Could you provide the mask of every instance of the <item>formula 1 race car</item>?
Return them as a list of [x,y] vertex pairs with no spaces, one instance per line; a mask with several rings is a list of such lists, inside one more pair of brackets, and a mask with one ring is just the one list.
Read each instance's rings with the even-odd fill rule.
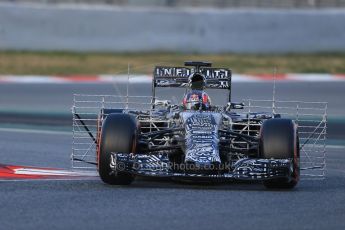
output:
[[[74,132],[87,132],[94,142],[96,157],[95,162],[88,162],[96,165],[101,179],[105,183],[115,185],[128,185],[132,183],[136,176],[165,177],[186,181],[212,182],[242,180],[262,181],[267,188],[283,188],[290,189],[296,186],[300,178],[300,153],[301,147],[298,129],[297,121],[289,117],[283,118],[281,114],[274,112],[254,112],[238,113],[233,111],[244,109],[245,103],[235,103],[231,101],[231,70],[224,68],[212,68],[211,63],[203,62],[185,62],[185,67],[167,67],[159,66],[155,68],[152,84],[152,97],[147,110],[133,109],[126,107],[117,107],[115,101],[109,109],[103,105],[98,113],[95,132],[91,131],[87,121],[94,119],[81,118],[82,113],[75,110],[82,107],[74,106],[74,125],[80,128]],[[180,104],[174,104],[167,100],[159,100],[156,96],[156,89],[162,87],[182,87],[187,90]],[[222,106],[213,105],[205,89],[219,89],[228,90],[227,103]],[[78,155],[78,149],[74,147],[72,157],[74,161],[87,161],[84,153]],[[317,135],[323,126],[318,126],[308,133],[309,139],[302,144],[307,146],[313,135]],[[314,162],[308,169],[322,167]],[[74,144],[77,144],[78,137],[74,137]],[[84,102],[93,102],[90,98]],[[325,119],[319,124],[325,124]]]

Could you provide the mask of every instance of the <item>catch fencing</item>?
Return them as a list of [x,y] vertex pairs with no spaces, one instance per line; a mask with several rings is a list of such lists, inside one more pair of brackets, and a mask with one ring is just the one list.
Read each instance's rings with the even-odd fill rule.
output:
[[201,7],[224,8],[268,8],[291,9],[303,9],[308,8],[315,9],[330,8],[334,8],[345,7],[345,0],[0,0],[0,2],[32,3],[49,4],[104,4],[117,6],[138,7],[167,7],[171,8],[188,7]]
[[345,15],[345,9],[329,9],[321,10],[305,9],[301,10],[277,9],[231,9],[219,10],[200,8],[191,10],[173,8],[141,8],[100,6],[96,7],[88,5],[81,7],[77,5],[61,6],[57,7],[49,5],[0,4],[0,50],[38,50],[57,51],[55,50],[86,52],[90,51],[105,52],[161,52],[206,53],[280,53],[345,52],[345,31],[344,27]]

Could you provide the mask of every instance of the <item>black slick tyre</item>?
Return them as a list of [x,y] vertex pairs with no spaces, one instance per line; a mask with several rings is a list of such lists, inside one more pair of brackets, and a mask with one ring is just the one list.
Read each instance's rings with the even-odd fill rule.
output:
[[136,148],[137,128],[137,124],[136,120],[133,116],[126,114],[119,113],[117,114],[109,114],[104,121],[102,127],[98,142],[99,143],[98,156],[98,169],[99,175],[103,182],[108,184],[115,185],[128,185],[132,183],[134,179],[134,175],[124,172],[118,171],[114,172],[110,165],[111,161],[111,152],[134,153]]
[[299,139],[296,124],[290,119],[284,119],[279,118],[275,119],[266,120],[263,124],[261,128],[260,134],[259,149],[260,157],[264,159],[293,159],[293,167],[292,174],[285,178],[279,178],[266,180],[263,182],[266,187],[272,189],[290,189],[294,188],[297,184],[299,180],[300,174],[300,168],[299,163],[300,159],[299,146]]

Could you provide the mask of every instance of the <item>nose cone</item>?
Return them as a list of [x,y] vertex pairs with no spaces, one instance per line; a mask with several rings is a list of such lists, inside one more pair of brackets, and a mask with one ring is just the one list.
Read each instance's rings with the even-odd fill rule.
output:
[[193,165],[196,169],[199,168],[215,168],[215,166],[220,164],[221,162],[219,154],[219,146],[218,127],[221,119],[221,115],[219,114],[204,112],[185,112],[181,114],[184,121],[186,134],[185,138],[186,142],[185,163]]

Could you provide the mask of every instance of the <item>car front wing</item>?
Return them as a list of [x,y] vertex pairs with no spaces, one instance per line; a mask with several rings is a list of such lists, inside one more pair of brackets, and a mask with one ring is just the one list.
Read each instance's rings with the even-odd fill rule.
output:
[[292,159],[263,159],[245,158],[239,160],[228,169],[224,168],[220,171],[207,171],[209,172],[193,170],[195,171],[185,170],[186,165],[182,164],[178,165],[180,168],[176,169],[176,165],[172,164],[169,160],[168,155],[163,153],[152,155],[154,154],[138,154],[116,153],[112,153],[110,166],[115,174],[120,171],[141,176],[178,178],[194,180],[219,181],[248,180],[258,180],[256,181],[278,178],[285,178],[290,179],[293,171],[293,164]]

